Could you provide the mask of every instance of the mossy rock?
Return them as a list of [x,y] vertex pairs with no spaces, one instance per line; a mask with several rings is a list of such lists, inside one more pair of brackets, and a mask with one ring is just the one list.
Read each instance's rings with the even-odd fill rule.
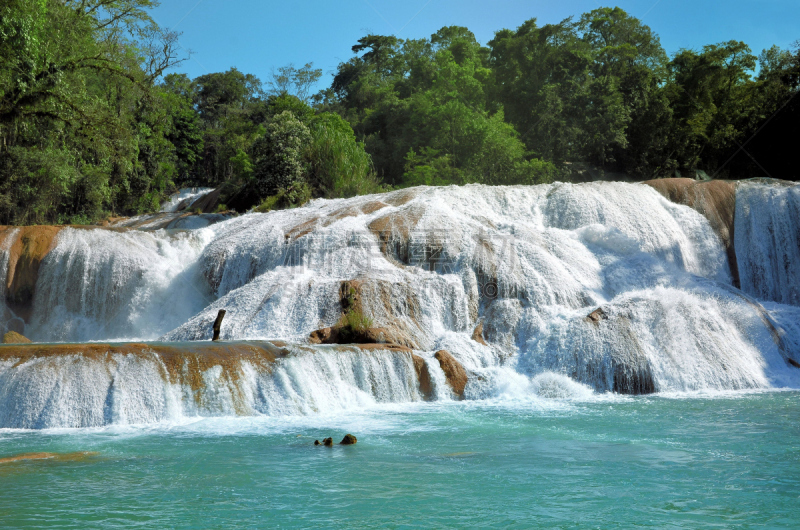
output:
[[3,344],[13,344],[32,343],[32,341],[19,333],[12,331],[8,331],[3,337]]
[[353,445],[357,443],[357,441],[356,437],[351,434],[346,434],[343,439],[340,443],[340,445]]

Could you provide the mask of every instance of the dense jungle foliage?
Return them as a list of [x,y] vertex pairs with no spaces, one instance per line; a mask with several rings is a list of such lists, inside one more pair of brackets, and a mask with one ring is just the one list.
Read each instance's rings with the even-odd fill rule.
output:
[[278,68],[266,82],[234,69],[193,78],[174,72],[184,59],[175,34],[158,27],[148,15],[156,0],[6,0],[0,7],[0,224],[90,223],[111,215],[129,215],[157,210],[161,201],[180,186],[220,186],[238,211],[258,204],[261,211],[298,205],[313,197],[344,197],[418,184],[441,185],[454,183],[519,184],[603,178],[645,179],[672,176],[742,178],[761,176],[798,180],[796,140],[800,135],[800,51],[771,48],[756,55],[744,42],[730,41],[668,55],[651,29],[619,8],[603,8],[554,24],[540,25],[532,18],[514,30],[502,29],[483,46],[467,28],[450,26],[424,39],[402,39],[385,35],[366,35],[353,46],[354,57],[338,66],[331,87],[312,95],[322,73],[311,65]]

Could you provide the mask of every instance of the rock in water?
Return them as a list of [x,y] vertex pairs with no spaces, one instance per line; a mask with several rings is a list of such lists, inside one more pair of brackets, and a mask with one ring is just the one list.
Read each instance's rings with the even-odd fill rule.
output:
[[343,439],[340,443],[340,445],[352,445],[357,443],[357,441],[356,437],[351,434],[346,434]]
[[485,346],[489,346],[488,345],[483,337],[483,321],[480,321],[475,328],[472,335],[472,340],[477,342]]
[[10,344],[31,343],[32,341],[19,333],[12,331],[8,331],[3,337],[3,344]]
[[464,390],[468,380],[466,372],[462,365],[446,350],[440,350],[434,354],[442,369],[445,375],[447,382],[451,387],[453,391],[460,399],[464,399]]
[[315,446],[321,445],[321,442],[319,440],[315,440],[314,443]]
[[330,447],[333,445],[333,442],[331,437],[330,437],[323,439],[323,445]]
[[26,453],[4,458],[0,458],[0,464],[5,464],[23,461],[38,460],[52,460],[64,462],[81,461],[99,454],[98,452],[91,452],[86,451],[82,452],[62,453],[49,453],[45,452],[31,453]]
[[427,364],[423,358],[417,355],[412,353],[412,359],[419,384],[419,390],[425,400],[428,401],[432,398],[433,393],[432,388],[432,382],[430,373]]
[[336,325],[338,326],[324,328],[313,331],[309,336],[309,343],[314,344],[384,344],[403,347],[411,347],[416,346],[410,339],[391,327],[372,327],[356,330],[344,326]]
[[592,312],[586,317],[586,321],[594,323],[596,326],[602,320],[607,320],[608,316],[602,308],[598,308]]

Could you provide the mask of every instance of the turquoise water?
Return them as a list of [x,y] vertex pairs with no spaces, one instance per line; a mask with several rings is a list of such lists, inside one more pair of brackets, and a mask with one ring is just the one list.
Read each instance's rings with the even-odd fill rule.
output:
[[[0,457],[30,452],[98,452],[78,461],[41,460],[0,464],[0,526],[7,528],[148,528],[389,527],[603,528],[640,526],[661,528],[750,527],[790,528],[800,526],[800,392],[774,392],[685,397],[594,397],[586,401],[473,402],[424,404],[383,407],[349,414],[295,418],[232,418],[204,419],[177,425],[107,428],[94,430],[0,431]],[[348,431],[359,437],[357,446],[313,447],[313,440],[332,435],[337,442]]]

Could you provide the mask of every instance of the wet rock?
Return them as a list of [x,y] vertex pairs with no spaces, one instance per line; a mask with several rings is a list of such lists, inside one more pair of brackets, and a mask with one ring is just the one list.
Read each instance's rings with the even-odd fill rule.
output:
[[792,366],[796,368],[800,368],[800,363],[791,358],[787,358],[788,363]]
[[596,326],[602,320],[608,320],[608,315],[602,308],[598,308],[592,312],[586,317],[586,321],[594,323]]
[[351,434],[346,434],[340,443],[340,445],[352,445],[357,443],[357,441],[356,437]]
[[393,212],[376,218],[368,225],[368,229],[376,236],[380,244],[380,251],[390,262],[406,265],[411,265],[410,242],[411,235],[425,212],[422,208],[409,207],[411,208]]
[[413,352],[410,348],[396,344],[382,344],[354,344],[348,346],[353,346],[357,348],[362,351],[374,351],[407,352]]
[[411,355],[417,377],[419,384],[419,390],[425,400],[427,401],[431,399],[433,394],[431,376],[427,364],[423,358],[413,353]]
[[363,312],[360,295],[361,282],[357,280],[342,281],[339,288],[340,304],[344,313],[350,310],[354,311]]
[[332,438],[330,437],[323,439],[323,445],[328,447],[332,447],[333,443]]
[[671,202],[688,206],[694,209],[707,218],[712,228],[722,241],[726,251],[734,283],[737,288],[740,286],[738,266],[734,244],[734,236],[736,201],[736,183],[727,181],[719,180],[700,182],[687,178],[669,178],[646,181],[644,184],[651,186]]
[[445,350],[439,350],[434,355],[445,375],[447,383],[449,384],[453,391],[460,399],[464,399],[464,392],[468,379],[466,371],[463,367],[450,353]]
[[481,320],[475,328],[472,335],[472,340],[481,344],[485,346],[489,346],[486,342],[483,337],[483,322]]
[[313,217],[287,230],[284,236],[286,241],[291,242],[311,233],[317,226],[320,220],[320,217]]
[[321,445],[321,442],[319,440],[315,440],[314,443],[315,446],[317,446]]
[[53,460],[63,462],[70,462],[81,461],[99,454],[98,452],[82,451],[84,452],[60,453],[50,453],[44,452],[30,453],[26,453],[4,458],[0,458],[0,464],[5,464],[23,461],[38,460]]
[[611,321],[611,325],[616,331],[616,343],[611,349],[611,362],[613,373],[613,391],[620,394],[637,395],[651,394],[657,391],[652,368],[649,360],[635,332],[632,328],[630,320],[626,317],[618,317]]
[[8,331],[3,337],[3,344],[23,344],[32,343],[32,341],[19,333],[12,331]]
[[55,247],[56,237],[62,226],[28,226],[17,229],[13,232],[8,229],[3,230],[0,234],[0,239],[7,237],[17,237],[10,246],[6,282],[6,302],[15,314],[29,322],[32,311],[32,306],[40,265],[49,252]]
[[309,335],[309,339],[310,343],[315,344],[338,344],[338,330],[331,327],[327,327],[314,331]]
[[385,202],[396,207],[402,206],[413,200],[420,193],[419,188],[415,189],[411,188],[412,189],[406,189],[400,190],[386,194],[384,198]]
[[352,343],[371,344],[385,344],[383,343],[393,344],[398,343],[393,334],[388,329],[380,327],[371,327],[360,330],[356,329],[350,329],[350,338]]
[[[412,349],[422,349],[415,339],[420,333],[418,322],[420,316],[419,303],[411,288],[401,288],[388,282],[351,280],[341,282],[339,290],[340,310],[339,320],[336,325],[314,331],[309,336],[309,342],[313,344],[384,344]],[[380,326],[374,323],[372,318],[380,318]]]
[[336,326],[316,330],[309,335],[309,342],[313,344],[385,344],[393,348],[398,347],[402,347],[408,350],[407,341],[401,336],[389,329],[381,327],[374,327],[362,329],[356,329],[348,328],[345,330],[340,327]]
[[21,318],[12,316],[6,323],[6,331],[13,331],[19,333],[20,335],[24,334],[25,326],[25,322]]
[[635,395],[644,395],[656,392],[656,387],[655,382],[650,365],[646,358],[639,357],[634,359],[626,359],[622,362],[617,358],[613,358],[613,391],[620,394]]

